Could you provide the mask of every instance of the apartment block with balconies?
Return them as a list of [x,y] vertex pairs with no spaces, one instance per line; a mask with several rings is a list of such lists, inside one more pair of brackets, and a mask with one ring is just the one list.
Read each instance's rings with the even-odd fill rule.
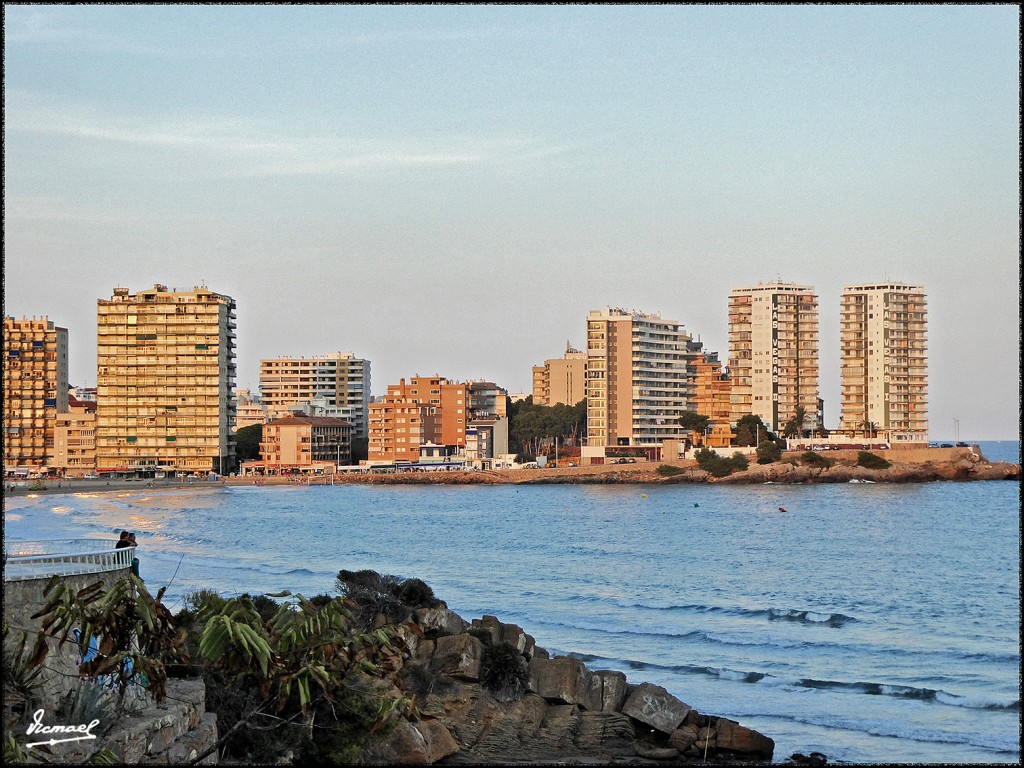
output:
[[664,440],[677,438],[680,430],[679,416],[689,408],[694,374],[692,364],[695,354],[688,349],[691,337],[678,322],[663,320],[659,314],[649,314],[617,308],[591,311],[587,319],[587,446],[592,447],[632,446],[637,447],[660,447]]
[[911,443],[928,442],[927,377],[927,303],[924,288],[900,282],[882,282],[845,286],[841,300],[841,405],[840,431],[851,434],[876,433],[884,432],[892,443]]
[[353,438],[366,438],[368,411],[371,398],[371,361],[355,357],[352,353],[338,353],[319,356],[295,358],[283,357],[260,360],[260,394],[263,404],[272,416],[285,414],[294,406],[311,402],[316,398],[324,398],[328,407],[343,409],[347,420],[353,425]]
[[234,422],[235,346],[235,301],[201,286],[189,291],[171,290],[160,284],[134,294],[125,288],[115,288],[112,298],[98,300],[96,461],[98,471],[142,475],[158,471],[181,474],[232,471],[234,462],[234,438],[231,427]]
[[813,287],[774,282],[732,289],[729,299],[729,367],[732,384],[731,398],[732,424],[749,413],[758,416],[772,432],[779,433],[800,407],[804,412],[803,430],[817,428],[819,384],[818,339],[818,302]]
[[4,463],[6,476],[45,472],[54,455],[54,444],[57,415],[68,411],[68,330],[58,327],[46,317],[39,319],[5,317],[3,323],[3,393]]

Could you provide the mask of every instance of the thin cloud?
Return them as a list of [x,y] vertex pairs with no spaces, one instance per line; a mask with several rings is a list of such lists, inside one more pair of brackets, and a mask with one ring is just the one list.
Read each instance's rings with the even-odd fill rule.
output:
[[70,137],[84,141],[203,153],[220,163],[206,167],[205,173],[233,177],[304,176],[342,175],[368,170],[424,168],[541,160],[578,151],[593,142],[563,143],[534,138],[506,137],[448,136],[388,141],[325,135],[283,137],[261,124],[218,118],[179,120],[155,124],[135,118],[109,118],[49,108],[36,102],[28,94],[10,94],[5,128],[9,141],[20,135],[29,134]]

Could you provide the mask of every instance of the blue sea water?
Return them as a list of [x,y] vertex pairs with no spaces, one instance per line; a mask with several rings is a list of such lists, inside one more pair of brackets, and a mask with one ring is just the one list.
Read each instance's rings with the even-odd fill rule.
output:
[[[142,574],[153,591],[169,583],[165,601],[175,611],[189,590],[206,587],[230,593],[290,590],[308,595],[332,591],[338,569],[368,569],[423,579],[466,620],[489,614],[520,625],[552,653],[576,655],[594,669],[623,670],[632,682],[655,682],[703,713],[731,717],[776,739],[777,762],[796,752],[821,751],[837,762],[1020,763],[1020,486],[1015,481],[902,485],[862,484],[807,486],[451,486],[239,487],[5,498],[5,537],[19,539],[108,537],[125,527],[139,532]],[[988,459],[1019,461],[1019,442],[981,445]]]

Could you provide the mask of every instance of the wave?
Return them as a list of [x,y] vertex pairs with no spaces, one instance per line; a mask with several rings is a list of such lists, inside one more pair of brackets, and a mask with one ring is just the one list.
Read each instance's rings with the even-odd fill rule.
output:
[[[640,609],[658,611],[723,615],[771,621],[788,621],[797,623],[838,627],[858,621],[855,617],[837,612],[822,612],[810,610],[769,608],[761,609],[736,608],[695,604],[661,604],[646,602],[631,602],[624,601],[615,603],[618,607],[626,609]],[[575,598],[585,602],[605,602],[606,598],[598,596]]]
[[881,696],[938,703],[943,705],[975,709],[998,711],[1020,711],[1020,699],[1010,702],[999,702],[954,694],[938,689],[891,684],[867,682],[856,682],[826,681],[804,678],[794,684],[799,687],[867,695]]
[[866,695],[885,696],[901,699],[933,702],[942,705],[990,711],[1020,711],[1020,700],[1001,702],[983,698],[957,695],[938,689],[872,682],[849,682],[804,678],[796,680],[788,680],[770,673],[693,665],[664,665],[651,662],[605,657],[593,654],[582,654],[568,653],[586,663],[599,662],[621,664],[635,671],[648,670],[697,675],[735,682],[802,688]]

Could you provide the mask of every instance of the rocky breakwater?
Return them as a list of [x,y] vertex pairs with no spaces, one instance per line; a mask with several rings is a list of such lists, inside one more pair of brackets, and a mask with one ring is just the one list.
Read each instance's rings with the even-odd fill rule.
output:
[[989,462],[977,454],[965,450],[952,457],[941,460],[906,462],[898,461],[899,451],[887,451],[889,466],[881,470],[857,465],[855,452],[843,452],[835,457],[835,464],[827,467],[803,464],[799,456],[788,456],[782,461],[764,465],[753,464],[746,470],[720,478],[712,478],[705,473],[704,480],[723,484],[798,483],[832,483],[869,482],[893,484],[952,481],[1020,480],[1020,465],[1006,462]]
[[671,765],[697,762],[732,763],[771,761],[774,749],[773,740],[730,719],[702,714],[655,684],[630,684],[622,672],[589,670],[580,660],[570,657],[552,657],[521,628],[488,615],[468,623],[445,607],[418,609],[398,630],[406,651],[385,695],[413,697],[416,715],[399,720],[387,735],[366,747],[361,761],[376,764],[516,764],[631,761]]

